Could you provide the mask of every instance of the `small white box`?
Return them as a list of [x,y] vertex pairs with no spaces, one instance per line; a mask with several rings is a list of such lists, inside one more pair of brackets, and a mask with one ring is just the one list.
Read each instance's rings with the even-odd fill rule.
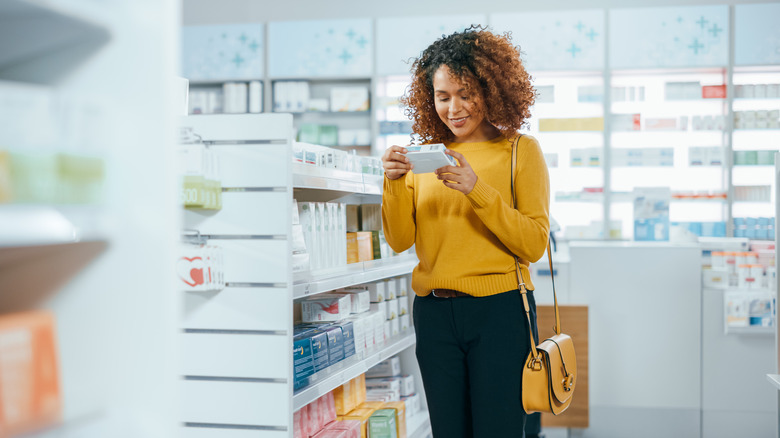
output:
[[386,300],[393,300],[397,298],[397,286],[396,282],[393,278],[392,280],[385,280]]
[[394,299],[385,302],[386,304],[387,319],[392,320],[396,319],[399,315],[399,299]]
[[400,401],[400,394],[393,391],[381,390],[372,390],[366,392],[366,401],[378,401],[387,402]]
[[401,382],[401,397],[407,397],[412,395],[416,392],[415,389],[415,385],[414,376],[408,375],[402,375]]
[[387,320],[384,323],[384,337],[385,341],[386,341],[392,337],[392,326],[391,321]]
[[405,296],[401,297],[400,296],[397,300],[399,305],[398,312],[398,316],[401,317],[405,315],[409,316],[409,298]]
[[357,314],[362,313],[370,310],[370,295],[367,289],[360,289],[344,288],[336,291],[335,293],[348,295],[351,299],[351,314]]
[[407,152],[406,156],[414,167],[412,171],[415,174],[430,173],[442,167],[450,165],[457,165],[456,161],[450,156],[445,154],[446,146],[440,143],[432,144],[416,146],[406,146]]
[[399,320],[400,319],[396,318],[390,321],[389,320],[391,327],[391,336],[397,336],[400,332],[400,325]]
[[370,310],[378,312],[382,314],[384,320],[387,320],[388,312],[388,308],[387,301],[381,301],[383,302],[371,303],[370,304]]
[[372,313],[373,324],[374,330],[374,347],[382,347],[385,342],[385,331],[384,329],[386,320],[385,319],[385,314],[381,313],[377,311],[377,312]]
[[353,87],[333,87],[331,90],[331,111],[336,112],[344,112],[365,111],[369,111],[369,91],[367,87]]
[[729,272],[724,269],[706,269],[702,271],[703,275],[703,286],[707,288],[712,288],[725,289],[729,287]]
[[420,403],[420,396],[417,394],[413,394],[408,396],[402,396],[401,398],[405,403],[405,405],[407,416],[410,414],[414,414],[420,411],[421,408]]
[[351,304],[351,300],[349,296],[323,294],[306,300],[301,303],[302,317],[302,322],[333,322],[342,320],[348,318],[350,314]]
[[399,319],[399,327],[401,331],[408,330],[410,326],[410,316],[408,315],[402,315]]
[[367,378],[388,377],[396,377],[401,375],[401,365],[399,356],[394,356],[379,363],[373,367],[367,370],[366,375]]
[[385,283],[383,280],[378,282],[365,284],[369,291],[370,295],[370,302],[375,303],[385,301],[386,298]]
[[[366,342],[365,318],[355,317],[354,316],[346,320],[353,323],[353,327],[355,346],[355,354],[357,358],[361,360],[365,358],[365,352],[367,347]],[[373,331],[371,332],[372,336],[373,336]]]
[[366,378],[366,390],[377,390],[396,391],[400,392],[402,387],[402,377],[384,377],[380,378]]

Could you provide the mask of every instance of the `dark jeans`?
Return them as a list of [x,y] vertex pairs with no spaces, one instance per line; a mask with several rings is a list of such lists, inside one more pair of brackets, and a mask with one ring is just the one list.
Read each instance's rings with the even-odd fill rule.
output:
[[[528,333],[528,325],[520,293],[516,290],[491,296],[478,298],[474,297],[437,298],[432,295],[414,298],[413,317],[417,337],[416,352],[425,390],[434,438],[522,438],[526,419],[521,400],[521,373],[523,364],[531,348]],[[536,329],[536,308],[533,294],[529,291],[528,296],[531,313],[534,337],[538,337]]]

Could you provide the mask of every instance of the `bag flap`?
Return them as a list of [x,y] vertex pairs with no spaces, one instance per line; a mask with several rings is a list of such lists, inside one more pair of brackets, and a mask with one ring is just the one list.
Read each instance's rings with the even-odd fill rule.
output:
[[564,402],[572,396],[576,384],[577,372],[577,367],[574,347],[572,339],[567,334],[561,334],[550,337],[536,347],[545,351],[547,358],[552,387],[555,396],[559,401]]

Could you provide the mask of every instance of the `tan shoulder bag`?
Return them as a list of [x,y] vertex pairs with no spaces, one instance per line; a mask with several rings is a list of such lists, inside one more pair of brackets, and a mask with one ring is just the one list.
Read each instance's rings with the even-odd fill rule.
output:
[[[560,319],[554,283],[553,267],[551,245],[548,237],[547,251],[554,298],[555,323],[553,336],[536,345],[534,340],[526,288],[520,267],[519,259],[515,255],[516,272],[519,290],[521,294],[528,323],[531,349],[522,369],[522,400],[525,413],[540,412],[547,412],[557,415],[566,410],[571,402],[576,383],[577,366],[573,342],[570,336],[561,333]],[[514,168],[516,160],[516,151],[519,140],[519,135],[513,144],[512,159],[511,184],[513,207],[517,209],[514,186]]]

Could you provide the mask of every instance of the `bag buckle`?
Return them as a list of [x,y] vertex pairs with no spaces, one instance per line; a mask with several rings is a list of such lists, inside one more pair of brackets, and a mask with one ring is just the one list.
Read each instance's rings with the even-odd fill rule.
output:
[[539,371],[542,369],[542,365],[541,354],[537,356],[532,358],[528,363],[528,368],[532,370],[533,371]]
[[572,390],[572,387],[574,382],[574,378],[573,374],[568,374],[563,380],[562,382],[564,390],[568,392]]

